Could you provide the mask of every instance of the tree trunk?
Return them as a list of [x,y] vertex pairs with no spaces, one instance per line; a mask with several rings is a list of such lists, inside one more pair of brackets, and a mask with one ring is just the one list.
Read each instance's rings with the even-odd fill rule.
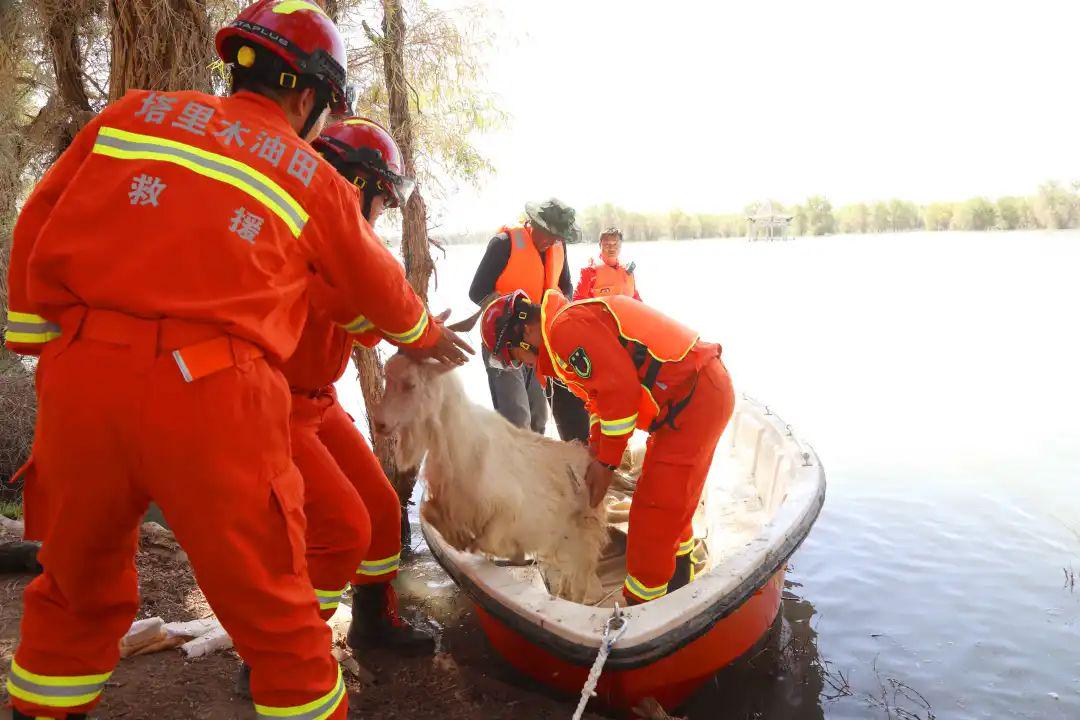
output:
[[204,0],[109,0],[109,13],[112,26],[109,101],[116,101],[130,89],[165,90],[195,89],[208,92],[211,87],[210,65],[215,58]]
[[[407,74],[404,66],[405,20],[400,0],[384,0],[383,43],[384,66],[389,102],[389,119],[390,129],[402,152],[405,174],[411,177],[416,177],[412,120],[409,108]],[[434,264],[428,248],[426,206],[418,186],[403,209],[402,253],[408,279],[413,288],[426,302],[429,281],[434,268]]]
[[[408,89],[404,64],[405,25],[400,0],[384,0],[383,41],[384,68],[389,99],[389,118],[390,130],[402,152],[405,174],[415,177],[415,166],[412,125],[408,102]],[[403,210],[403,229],[402,250],[408,282],[426,303],[428,286],[434,265],[428,249],[426,206],[417,188]],[[383,367],[375,351],[358,348],[353,355],[366,405],[370,409],[381,399],[384,385]],[[416,480],[416,469],[399,469],[393,459],[393,449],[389,440],[371,431],[374,449],[400,499],[404,508],[412,494]],[[403,536],[407,528],[407,523],[403,523]]]
[[[16,218],[16,205],[23,188],[23,173],[22,150],[24,145],[22,121],[19,116],[23,103],[19,100],[24,90],[15,80],[24,58],[21,40],[23,11],[20,3],[0,4],[0,332],[6,331],[7,307],[7,281],[11,234]],[[0,377],[4,376],[9,368],[18,362],[17,356],[0,346]]]

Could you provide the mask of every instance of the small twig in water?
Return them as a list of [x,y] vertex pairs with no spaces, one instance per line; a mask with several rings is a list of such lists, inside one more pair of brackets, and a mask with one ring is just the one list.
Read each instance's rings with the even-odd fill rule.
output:
[[[879,695],[867,695],[866,699],[869,706],[878,708],[885,711],[887,716],[890,720],[895,717],[899,720],[935,720],[936,716],[929,701],[916,690],[903,682],[892,678],[887,678],[883,680],[877,668],[877,656],[873,663],[873,669],[879,684]],[[902,706],[906,704],[916,706],[911,708]]]
[[832,693],[822,695],[823,699],[830,702],[846,697],[852,696],[854,692],[851,687],[848,676],[844,674],[843,670],[836,668],[827,660],[820,660],[819,665],[822,671],[823,682],[832,689]]

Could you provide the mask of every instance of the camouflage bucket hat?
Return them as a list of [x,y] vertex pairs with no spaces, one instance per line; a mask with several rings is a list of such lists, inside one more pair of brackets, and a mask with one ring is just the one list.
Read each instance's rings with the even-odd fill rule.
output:
[[552,234],[562,238],[569,242],[577,242],[580,238],[580,231],[575,222],[576,214],[573,209],[555,197],[541,203],[530,202],[525,204],[525,212],[531,222]]

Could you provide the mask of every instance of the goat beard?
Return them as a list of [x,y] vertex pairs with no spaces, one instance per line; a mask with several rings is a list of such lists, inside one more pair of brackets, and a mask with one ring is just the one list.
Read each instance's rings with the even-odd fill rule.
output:
[[420,440],[416,429],[411,426],[403,426],[397,434],[397,441],[395,445],[395,459],[400,471],[419,469],[426,453],[426,448]]

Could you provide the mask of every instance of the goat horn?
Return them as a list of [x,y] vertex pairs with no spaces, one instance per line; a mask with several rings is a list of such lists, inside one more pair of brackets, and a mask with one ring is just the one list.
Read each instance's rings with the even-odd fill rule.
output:
[[466,332],[471,331],[489,304],[500,296],[498,292],[493,291],[481,301],[479,309],[471,316],[455,323],[445,326],[449,329],[455,332]]

